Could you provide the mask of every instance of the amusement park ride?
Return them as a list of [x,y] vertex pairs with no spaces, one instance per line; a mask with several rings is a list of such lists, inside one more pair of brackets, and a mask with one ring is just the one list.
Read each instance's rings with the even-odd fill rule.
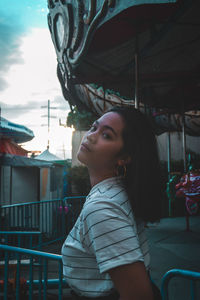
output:
[[[200,136],[200,24],[199,19],[200,1],[192,0],[151,0],[147,1],[141,0],[136,1],[132,0],[48,0],[48,25],[57,56],[57,73],[64,97],[69,103],[72,111],[75,105],[79,110],[89,111],[98,116],[113,105],[134,106],[150,115],[154,121],[158,135],[164,132],[169,132],[168,138],[170,147],[170,132],[181,130],[183,138],[183,153],[184,169],[186,173],[186,144],[185,135]],[[170,175],[170,162],[168,170]],[[169,150],[169,163],[170,161],[170,149]]]

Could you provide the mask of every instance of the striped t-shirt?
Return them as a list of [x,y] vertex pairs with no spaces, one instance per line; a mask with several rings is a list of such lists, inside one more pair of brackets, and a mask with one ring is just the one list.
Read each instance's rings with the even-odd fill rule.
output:
[[107,271],[115,267],[139,261],[143,261],[147,269],[149,268],[149,257],[148,246],[144,230],[144,226],[142,222],[136,224],[128,198],[119,177],[114,177],[105,180],[99,183],[92,188],[87,198],[79,217],[64,243],[62,249],[63,269],[63,273],[69,285],[77,294],[89,297],[97,297],[110,294],[114,288],[113,283]]

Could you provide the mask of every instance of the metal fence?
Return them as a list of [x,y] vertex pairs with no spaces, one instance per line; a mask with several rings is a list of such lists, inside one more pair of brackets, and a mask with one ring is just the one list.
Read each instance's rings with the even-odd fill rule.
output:
[[42,233],[43,239],[43,244],[47,240],[55,240],[64,238],[68,234],[76,220],[82,208],[85,199],[84,195],[79,197],[67,197],[63,199],[56,199],[37,202],[32,202],[1,206],[1,221],[0,230],[5,231],[38,231]]
[[34,250],[32,249],[40,249],[45,245],[66,237],[73,226],[80,212],[85,201],[85,197],[67,197],[63,199],[56,199],[38,202],[24,203],[3,206],[1,207],[0,232],[0,298],[5,300],[10,298],[17,299],[35,299],[35,292],[37,299],[48,299],[49,290],[55,289],[57,292],[56,299],[62,299],[63,287],[67,287],[67,283],[63,280],[62,269],[62,263],[61,256]]
[[55,299],[62,300],[63,289],[68,287],[66,282],[63,280],[62,269],[62,260],[60,255],[52,254],[34,250],[26,249],[0,244],[0,251],[4,251],[5,255],[4,260],[0,261],[0,298],[6,300],[10,298],[18,300],[21,299],[42,299],[46,300],[51,289],[56,289]]
[[[196,272],[187,270],[176,269],[172,269],[165,274],[162,279],[162,287],[161,285],[162,298],[163,300],[167,300],[172,299],[169,294],[169,283],[170,283],[172,279],[176,278],[187,279],[188,283],[190,286],[190,297],[189,299],[187,294],[183,294],[185,295],[185,298],[183,298],[183,295],[176,299],[182,299],[190,300],[188,299],[195,300],[200,299],[200,289],[199,287],[197,291],[197,280],[199,284],[200,282],[200,272]],[[185,286],[185,283],[183,283],[181,284],[182,290]],[[174,296],[173,299],[175,299]]]
[[[30,300],[35,299],[41,299],[46,300],[51,290],[54,289],[54,299],[62,300],[64,289],[69,288],[66,281],[63,279],[62,270],[62,260],[61,255],[52,254],[34,250],[15,247],[7,245],[0,245],[0,252],[4,252],[4,258],[0,262],[0,298],[6,300],[10,297],[17,300],[26,298]],[[181,295],[177,299],[195,300],[199,299],[199,288],[197,294],[197,281],[200,282],[200,272],[195,272],[186,270],[172,269],[165,274],[162,279],[161,294],[162,292],[162,300],[175,299],[173,295],[169,296],[169,284],[173,278],[188,279],[190,286],[190,298],[186,295]],[[185,284],[181,283],[182,289]]]

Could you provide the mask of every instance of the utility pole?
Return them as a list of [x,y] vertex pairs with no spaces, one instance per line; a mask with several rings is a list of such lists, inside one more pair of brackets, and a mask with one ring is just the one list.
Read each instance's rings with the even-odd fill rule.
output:
[[[46,106],[41,106],[41,108],[47,108],[47,115],[42,115],[42,117],[47,117],[48,121],[47,125],[48,127],[48,135],[47,148],[49,151],[50,141],[50,137],[49,139],[50,133],[50,118],[56,118],[56,116],[51,116],[50,114],[50,110],[53,109],[57,109],[57,107],[54,107],[50,106],[50,100],[48,100],[48,105]],[[42,124],[42,126],[46,126],[46,124]]]
[[[1,126],[1,105],[0,107],[0,128]],[[0,141],[2,139],[2,135],[0,133]]]

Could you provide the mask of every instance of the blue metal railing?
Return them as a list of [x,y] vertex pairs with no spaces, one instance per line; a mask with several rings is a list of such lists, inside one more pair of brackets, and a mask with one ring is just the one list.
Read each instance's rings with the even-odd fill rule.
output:
[[[13,230],[13,228],[19,230],[38,230],[42,232],[46,232],[50,231],[49,225],[49,221],[50,213],[52,214],[62,203],[62,199],[53,199],[55,200],[50,200],[38,202],[19,203],[10,205],[5,205],[1,207],[3,220],[4,219],[1,230]],[[42,221],[45,219],[45,222]]]
[[6,231],[40,231],[43,236],[43,244],[45,243],[45,239],[49,241],[49,240],[54,241],[58,239],[63,239],[67,235],[74,224],[82,208],[85,198],[83,195],[78,197],[67,197],[63,199],[58,199],[48,200],[37,202],[20,203],[11,205],[5,205],[1,207],[1,224],[0,229]]
[[[197,300],[197,296],[196,285],[196,281],[199,281],[200,279],[200,272],[196,272],[187,270],[176,269],[172,269],[165,274],[162,279],[161,291],[163,300],[169,300],[169,283],[172,278],[176,278],[176,277],[188,279],[190,282],[190,299],[193,300]],[[187,300],[189,300],[188,297]]]
[[[16,300],[22,299],[22,292],[28,293],[28,299],[32,300],[34,295],[35,289],[37,293],[37,299],[47,299],[47,291],[52,288],[58,289],[58,295],[57,299],[62,300],[63,288],[68,287],[66,282],[63,280],[62,269],[62,260],[60,255],[52,254],[34,250],[26,249],[5,245],[0,245],[0,250],[5,251],[5,257],[1,266],[4,270],[3,274],[3,278],[0,279],[2,284],[1,289],[3,292],[3,299],[7,300],[10,293],[14,296]],[[15,267],[15,273],[14,278],[11,278],[10,266],[10,254],[14,254],[14,252],[16,256]],[[23,268],[23,256],[29,257],[28,262],[26,269],[23,273],[22,266]],[[49,278],[52,273],[56,273],[56,278]],[[48,270],[52,262],[52,271]]]

